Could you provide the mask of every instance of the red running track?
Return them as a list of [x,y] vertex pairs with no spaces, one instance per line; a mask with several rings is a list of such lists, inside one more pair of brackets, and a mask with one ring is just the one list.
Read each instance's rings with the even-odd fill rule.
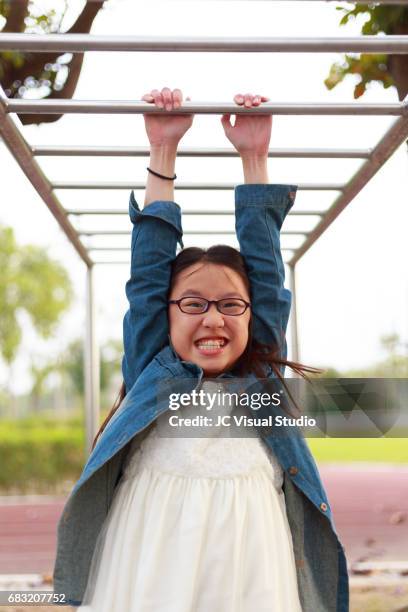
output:
[[[337,530],[345,548],[349,565],[356,561],[375,560],[408,561],[408,467],[393,465],[353,465],[320,466],[320,471],[331,505]],[[56,527],[65,502],[63,498],[4,498],[0,499],[0,574],[52,573],[55,558],[56,542]]]

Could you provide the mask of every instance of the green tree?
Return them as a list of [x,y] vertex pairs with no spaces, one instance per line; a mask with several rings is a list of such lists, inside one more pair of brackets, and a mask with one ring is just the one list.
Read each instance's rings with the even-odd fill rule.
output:
[[[351,55],[346,54],[343,63],[336,63],[331,66],[330,73],[325,82],[326,88],[331,89],[343,81],[346,75],[358,75],[360,78],[354,89],[354,98],[359,98],[365,93],[368,84],[373,81],[382,83],[385,89],[394,86],[397,90],[400,101],[408,94],[408,55],[369,54]],[[361,15],[367,18],[360,32],[365,35],[375,35],[382,33],[389,35],[408,35],[408,7],[399,6],[364,4],[357,4],[353,8],[335,7],[344,14],[339,25],[344,25]]]
[[341,377],[341,373],[336,369],[330,366],[326,367],[322,367],[323,372],[319,374],[313,375],[312,376],[312,377],[321,378],[337,378]]
[[[82,396],[84,392],[84,347],[82,339],[76,339],[70,343],[60,360],[60,366],[67,374],[74,390],[77,395]],[[122,341],[116,340],[109,340],[100,348],[100,388],[101,392],[107,391],[114,376],[120,373],[123,350]]]
[[18,318],[19,312],[24,311],[28,314],[35,329],[43,338],[48,338],[54,333],[62,315],[71,304],[73,295],[71,283],[67,272],[60,263],[50,258],[44,248],[31,245],[19,246],[16,242],[13,230],[7,227],[0,226],[0,346],[0,353],[7,365],[10,367],[16,356],[21,340],[21,328]]
[[[9,50],[0,52],[0,82],[8,97],[19,98],[31,97],[34,89],[39,98],[72,98],[81,72],[84,54],[59,54],[54,52],[32,53]],[[56,4],[54,9],[45,10],[41,0],[0,0],[0,30],[4,33],[58,33],[62,32],[72,34],[89,33],[96,16],[103,6],[104,0],[94,0],[87,2],[79,12],[73,25],[64,32],[64,21],[69,5],[68,0]],[[23,124],[51,123],[57,120],[63,115],[18,115]]]
[[[50,379],[53,378],[54,387],[67,390],[71,400],[81,399],[84,394],[84,346],[83,339],[77,338],[69,343],[67,347],[58,355],[51,358],[37,355],[31,357],[30,373],[32,380],[32,385],[30,393],[30,404],[33,409],[38,411],[50,390],[49,385]],[[100,391],[107,396],[102,398],[102,403],[112,401],[109,396],[110,388],[115,378],[121,378],[121,363],[123,352],[123,345],[121,340],[111,339],[101,346],[100,353]]]
[[30,394],[34,410],[39,410],[40,402],[41,398],[45,391],[45,385],[49,377],[55,370],[55,363],[51,362],[41,365],[32,360],[30,370],[31,376],[33,380],[33,383]]
[[408,378],[408,356],[401,353],[401,348],[406,350],[408,346],[406,343],[401,341],[398,334],[383,335],[380,339],[380,343],[383,349],[387,354],[385,359],[364,367],[346,370],[341,372],[337,371],[330,367],[326,369],[325,373],[319,376],[333,377],[338,378],[342,377],[349,378]]
[[384,360],[365,368],[349,370],[345,372],[342,376],[352,378],[408,378],[408,357],[401,355],[395,355],[393,356],[389,356]]
[[[323,373],[315,376],[318,378],[339,378],[343,377],[348,378],[385,378],[408,378],[408,357],[406,352],[408,348],[408,343],[402,342],[398,334],[393,333],[388,335],[381,336],[379,342],[386,354],[386,358],[373,364],[358,368],[343,371],[339,371],[330,366],[326,367]],[[406,353],[402,354],[401,349]]]
[[396,355],[398,346],[401,344],[400,339],[398,334],[392,333],[394,334],[385,335],[380,338],[380,342],[382,347],[389,355],[391,357]]

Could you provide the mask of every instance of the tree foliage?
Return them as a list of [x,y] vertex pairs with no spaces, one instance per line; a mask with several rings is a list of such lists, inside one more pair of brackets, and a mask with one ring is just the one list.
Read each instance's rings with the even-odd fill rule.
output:
[[[354,98],[359,98],[365,93],[368,84],[374,81],[382,84],[385,89],[395,85],[401,100],[408,94],[408,55],[367,54],[353,55],[346,54],[343,63],[336,63],[331,66],[329,76],[325,79],[325,84],[328,89],[332,89],[341,82],[348,75],[358,75],[360,78],[354,89]],[[353,19],[362,16],[366,18],[361,30],[362,35],[375,35],[382,33],[389,35],[395,35],[408,34],[408,7],[398,6],[363,4],[358,4],[351,8],[337,7],[338,10],[344,13],[339,25],[346,25]]]
[[408,343],[402,341],[397,333],[381,336],[380,341],[382,349],[386,354],[386,358],[365,367],[356,368],[347,370],[339,371],[331,367],[326,367],[324,373],[315,377],[319,378],[323,377],[332,378],[408,378],[408,356],[407,351],[408,347]]
[[[9,50],[0,52],[0,82],[8,97],[13,98],[72,98],[81,72],[84,54],[59,54],[54,52],[32,53]],[[0,0],[0,28],[2,32],[47,34],[63,32],[64,21],[68,8],[68,0],[53,3],[52,8],[46,9],[42,0]],[[94,19],[103,6],[104,0],[94,0],[86,3],[73,24],[65,33],[89,33]],[[63,115],[19,115],[20,120],[26,124],[53,122]]]
[[[76,339],[71,342],[62,356],[60,360],[60,367],[68,376],[76,394],[80,396],[84,395],[84,344],[82,339]],[[99,352],[100,363],[100,389],[102,393],[108,389],[113,377],[120,374],[121,370],[121,361],[123,353],[123,346],[121,341],[114,340],[110,340],[102,346]]]
[[54,333],[61,316],[65,312],[72,302],[72,286],[67,272],[62,265],[48,256],[46,249],[31,245],[21,246],[17,245],[13,230],[7,227],[0,226],[0,266],[1,270],[0,279],[0,354],[9,366],[15,359],[21,340],[21,328],[18,318],[19,312],[24,311],[28,314],[37,332],[44,338],[48,338]]
[[[36,358],[31,361],[31,374],[33,382],[31,390],[31,395],[38,405],[40,396],[44,394],[49,378],[57,376],[61,381],[66,379],[71,393],[77,397],[82,397],[84,393],[84,343],[82,338],[78,338],[71,341],[57,358],[40,359]],[[101,346],[99,353],[100,390],[102,393],[108,390],[115,377],[120,378],[123,349],[122,341],[110,339]]]

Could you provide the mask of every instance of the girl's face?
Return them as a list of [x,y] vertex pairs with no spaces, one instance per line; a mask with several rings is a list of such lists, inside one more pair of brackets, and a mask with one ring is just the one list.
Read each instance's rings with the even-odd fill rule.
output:
[[[182,312],[176,304],[169,304],[169,318],[170,336],[174,349],[182,360],[193,362],[202,368],[206,376],[215,376],[231,368],[242,354],[247,346],[251,313],[249,307],[242,315],[236,316],[226,315],[219,312],[215,304],[211,304],[209,310],[202,314],[187,314]],[[228,297],[234,297],[243,299],[249,303],[250,298],[244,282],[238,273],[226,266],[217,264],[199,262],[190,266],[178,274],[170,293],[169,299],[179,299],[185,296],[203,297],[209,300],[218,300]],[[212,346],[208,346],[210,340],[213,340]]]

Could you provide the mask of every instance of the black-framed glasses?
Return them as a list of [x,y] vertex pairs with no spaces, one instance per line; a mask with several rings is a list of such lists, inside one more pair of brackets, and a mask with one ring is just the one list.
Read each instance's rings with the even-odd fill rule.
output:
[[176,304],[183,313],[197,315],[202,314],[208,311],[211,304],[215,304],[218,311],[224,315],[235,316],[239,316],[244,314],[247,308],[251,307],[251,304],[240,298],[226,298],[219,300],[208,300],[204,298],[193,296],[186,296],[177,300],[169,300],[168,304]]

